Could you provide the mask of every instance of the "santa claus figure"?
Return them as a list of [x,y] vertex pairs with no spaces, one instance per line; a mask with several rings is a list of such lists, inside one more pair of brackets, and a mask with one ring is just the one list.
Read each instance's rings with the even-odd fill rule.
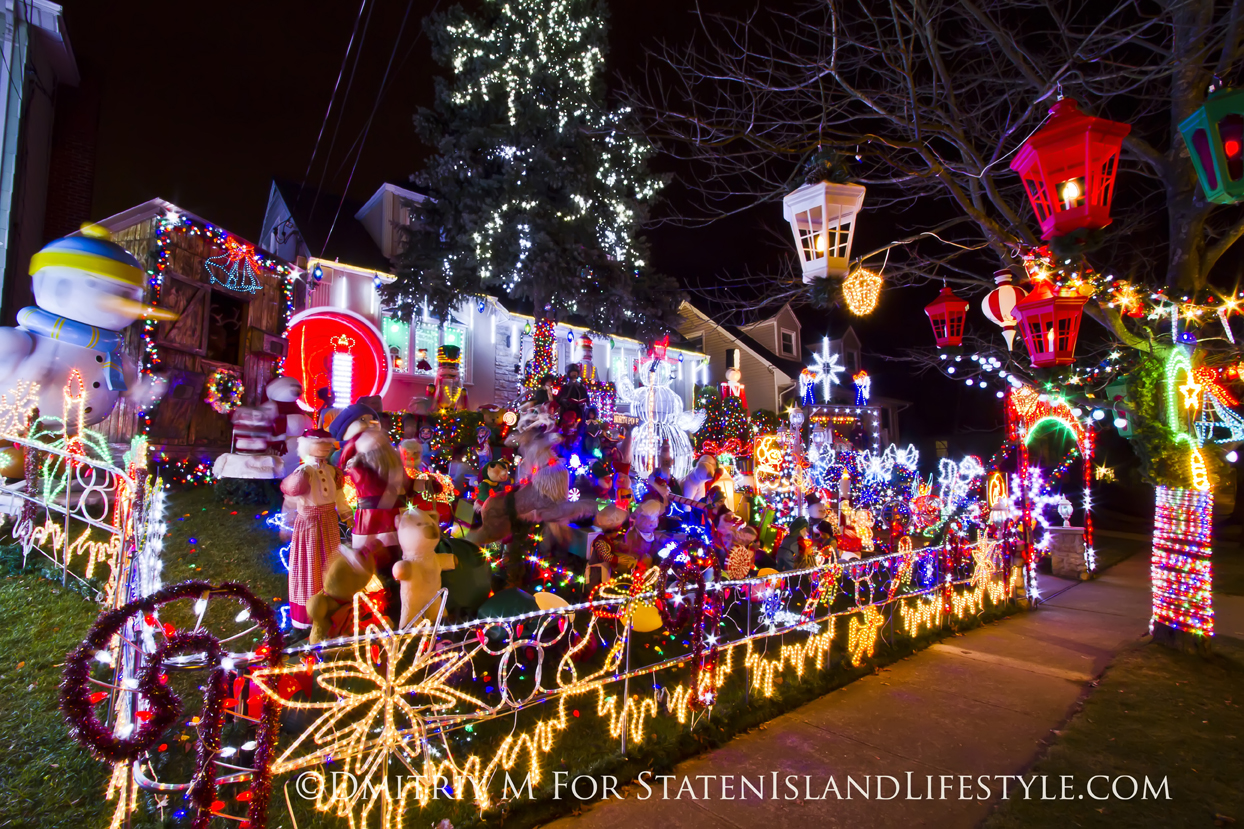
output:
[[280,483],[282,492],[296,508],[288,557],[288,583],[291,623],[297,629],[310,629],[311,621],[306,610],[306,602],[322,589],[322,573],[331,558],[339,554],[340,538],[336,505],[337,494],[342,482],[342,473],[327,462],[335,446],[330,433],[320,430],[308,430],[297,441],[298,458],[303,462]]
[[409,488],[409,480],[403,468],[402,458],[384,433],[378,414],[369,407],[356,403],[343,410],[330,426],[331,435],[343,443],[338,465],[345,477],[354,487],[358,500],[355,512],[352,545],[355,550],[377,549],[384,550],[376,564],[378,571],[384,571],[401,556],[395,523]]
[[731,397],[738,398],[743,409],[748,409],[745,391],[745,387],[741,380],[742,375],[739,369],[734,367],[729,367],[725,373],[725,382],[720,385],[720,393],[722,398]]

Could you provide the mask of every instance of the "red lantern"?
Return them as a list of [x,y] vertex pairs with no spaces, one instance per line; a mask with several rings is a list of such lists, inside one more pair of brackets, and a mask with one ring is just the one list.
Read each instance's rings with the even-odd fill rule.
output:
[[1050,110],[1050,118],[1022,147],[1010,167],[1022,177],[1025,189],[1042,230],[1042,238],[1049,239],[1084,229],[1099,229],[1111,223],[1110,209],[1122,140],[1130,131],[1130,125],[1082,114],[1074,100],[1061,98]]
[[960,298],[948,287],[943,287],[936,299],[924,308],[933,328],[936,345],[940,348],[961,345],[963,337],[965,316],[969,303]]
[[1017,319],[1034,367],[1042,368],[1070,364],[1075,360],[1075,348],[1082,309],[1088,298],[1075,293],[1061,296],[1056,294],[1048,282],[1041,281],[1030,294],[1015,305],[1012,314]]

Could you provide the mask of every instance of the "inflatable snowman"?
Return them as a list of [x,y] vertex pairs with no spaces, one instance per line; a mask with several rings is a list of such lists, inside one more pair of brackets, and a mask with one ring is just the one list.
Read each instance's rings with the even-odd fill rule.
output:
[[635,388],[628,377],[622,377],[618,389],[618,400],[630,403],[630,411],[641,419],[632,431],[632,461],[640,477],[645,478],[655,469],[663,446],[668,446],[673,458],[672,476],[682,480],[691,469],[692,449],[688,434],[698,430],[706,417],[703,411],[684,412],[682,398],[670,387],[671,369],[669,362],[653,354],[640,366],[638,373],[644,384]]
[[146,271],[128,251],[107,239],[107,231],[88,225],[81,236],[70,236],[52,242],[32,257],[31,268],[36,305],[18,311],[18,328],[0,328],[0,393],[23,380],[39,384],[39,408],[41,416],[63,418],[64,390],[74,369],[80,373],[86,398],[83,407],[85,425],[97,424],[111,413],[119,396],[128,389],[127,377],[134,379],[137,373],[135,363],[122,355],[124,329],[137,319],[176,320],[178,314],[143,303]]

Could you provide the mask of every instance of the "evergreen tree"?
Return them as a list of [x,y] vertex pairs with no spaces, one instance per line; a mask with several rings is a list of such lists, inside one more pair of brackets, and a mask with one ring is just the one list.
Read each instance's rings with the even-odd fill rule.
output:
[[646,244],[636,234],[663,182],[645,169],[649,148],[626,131],[626,111],[606,110],[602,80],[607,34],[605,9],[601,0],[485,0],[479,16],[455,7],[426,21],[434,58],[452,74],[437,80],[434,109],[421,109],[415,119],[421,138],[436,150],[415,182],[431,198],[415,208],[417,222],[407,233],[407,250],[398,260],[398,280],[386,289],[387,299],[403,311],[414,310],[426,295],[431,310],[442,318],[465,299],[494,291],[531,300],[538,316],[575,313],[596,330],[612,331],[628,320],[644,334],[655,334],[673,321],[679,300],[676,284],[648,269]]

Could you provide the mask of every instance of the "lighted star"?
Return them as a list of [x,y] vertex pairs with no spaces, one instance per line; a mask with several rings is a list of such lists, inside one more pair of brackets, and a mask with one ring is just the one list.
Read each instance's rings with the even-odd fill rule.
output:
[[[449,683],[452,676],[469,661],[477,648],[436,650],[437,623],[422,619],[413,628],[395,633],[364,592],[354,595],[354,636],[348,650],[308,668],[302,664],[256,671],[253,678],[265,693],[278,698],[281,677],[314,674],[321,702],[284,701],[285,708],[316,710],[323,712],[272,764],[276,774],[334,762],[334,770],[354,775],[358,787],[334,787],[332,775],[326,775],[317,807],[348,817],[351,825],[370,825],[381,814],[381,826],[399,825],[404,802],[412,794],[422,801],[435,791],[437,778],[457,779],[463,775],[450,761],[438,761],[432,757],[429,735],[465,720],[481,719],[488,714],[488,705]],[[393,764],[400,764],[405,782],[398,789],[386,784]],[[378,619],[360,630],[360,619]],[[453,711],[464,703],[466,711]]]
[[1184,408],[1191,410],[1199,407],[1200,396],[1205,385],[1197,382],[1193,376],[1189,375],[1186,383],[1178,386],[1184,397]]

